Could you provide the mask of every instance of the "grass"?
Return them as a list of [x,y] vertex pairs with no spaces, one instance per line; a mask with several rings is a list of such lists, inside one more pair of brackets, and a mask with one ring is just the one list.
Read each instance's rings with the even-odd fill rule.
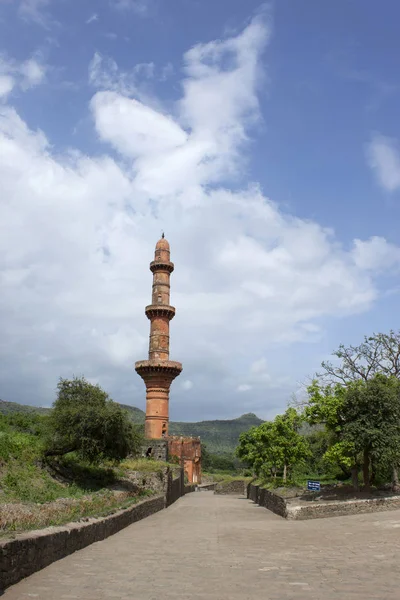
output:
[[10,533],[16,533],[53,526],[61,525],[86,518],[95,517],[103,517],[134,504],[151,493],[146,491],[134,496],[128,492],[115,494],[109,490],[104,490],[91,496],[84,496],[78,499],[58,499],[57,501],[40,505],[20,504],[2,504],[0,512],[0,537],[10,537]]
[[[13,533],[63,524],[91,517],[101,517],[132,505],[141,498],[155,493],[146,488],[153,486],[157,490],[153,475],[162,480],[166,468],[179,469],[179,465],[142,458],[138,459],[127,459],[118,464],[110,462],[94,465],[83,460],[74,452],[58,458],[43,460],[43,446],[45,438],[42,422],[46,417],[15,414],[5,417],[0,416],[0,537],[9,537]],[[135,478],[130,478],[130,472],[143,474],[142,481],[136,484]]]
[[[18,532],[66,523],[93,516],[102,516],[137,502],[138,498],[152,492],[126,489],[122,486],[122,490],[116,491],[107,488],[127,473],[130,467],[143,468],[144,464],[140,461],[134,465],[127,461],[123,468],[109,463],[98,465],[91,465],[79,459],[75,453],[71,453],[62,458],[45,463],[42,458],[43,440],[42,435],[20,431],[14,422],[2,418],[0,422],[0,536],[8,536],[12,532]],[[146,469],[155,469],[147,462]]]
[[177,465],[161,461],[157,461],[152,459],[146,458],[139,458],[135,459],[126,459],[120,463],[119,468],[123,471],[139,471],[145,473],[162,473],[166,468],[170,467],[176,468]]
[[220,482],[229,482],[239,480],[243,480],[243,481],[252,479],[250,478],[252,477],[248,477],[241,475],[235,475],[231,473],[213,473],[203,472],[204,476],[211,479],[215,482],[219,483]]

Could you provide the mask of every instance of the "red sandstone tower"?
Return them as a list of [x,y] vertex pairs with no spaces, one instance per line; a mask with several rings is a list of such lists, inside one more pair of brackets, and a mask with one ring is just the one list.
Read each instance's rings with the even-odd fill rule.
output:
[[135,370],[144,380],[146,387],[146,406],[145,437],[149,439],[158,439],[168,436],[169,408],[169,392],[172,381],[182,372],[182,363],[169,360],[169,322],[175,315],[175,308],[170,305],[170,276],[174,269],[174,265],[170,260],[170,246],[163,234],[161,239],[156,244],[154,261],[150,262],[150,269],[153,273],[152,302],[144,311],[151,323],[150,328],[149,353],[148,360],[139,361],[135,363]]

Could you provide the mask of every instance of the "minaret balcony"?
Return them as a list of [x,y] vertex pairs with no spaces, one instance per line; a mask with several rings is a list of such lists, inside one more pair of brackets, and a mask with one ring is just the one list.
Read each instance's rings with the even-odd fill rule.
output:
[[172,320],[175,315],[175,307],[168,305],[155,304],[157,305],[150,305],[146,306],[145,311],[146,316],[150,319],[157,317],[163,317]]
[[159,271],[167,271],[168,273],[172,273],[174,269],[174,263],[170,261],[159,260],[155,260],[150,263],[150,269],[152,273]]

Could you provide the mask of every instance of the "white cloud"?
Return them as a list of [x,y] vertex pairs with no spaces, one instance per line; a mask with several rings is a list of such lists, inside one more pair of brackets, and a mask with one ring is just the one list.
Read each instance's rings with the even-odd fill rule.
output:
[[[150,104],[113,87],[120,74],[116,66],[109,90],[105,79],[89,104],[99,137],[122,158],[117,160],[106,154],[91,157],[74,150],[63,156],[53,150],[43,131],[33,131],[10,106],[0,106],[0,178],[4,200],[0,206],[0,328],[0,376],[4,399],[50,403],[58,377],[82,373],[103,385],[117,401],[144,406],[144,386],[133,370],[133,361],[147,357],[148,322],[143,313],[151,293],[151,274],[147,268],[162,228],[169,239],[176,268],[171,280],[171,301],[177,308],[177,315],[171,324],[171,358],[184,362],[185,380],[173,386],[171,409],[173,418],[211,416],[241,411],[231,405],[232,393],[252,389],[245,402],[246,410],[262,407],[264,412],[288,399],[292,385],[286,378],[288,348],[285,352],[285,363],[277,368],[274,359],[278,345],[313,340],[320,331],[322,318],[357,314],[370,308],[379,295],[375,278],[387,264],[387,252],[372,270],[368,253],[377,242],[356,240],[350,251],[341,246],[332,230],[285,213],[255,185],[232,191],[226,183],[231,178],[255,122],[260,118],[256,92],[260,74],[260,58],[269,36],[269,25],[257,17],[241,34],[226,40],[195,46],[186,55],[182,99],[169,112],[154,101]],[[378,247],[399,251],[379,237]],[[188,383],[193,384],[193,401],[187,402]]]
[[246,392],[251,390],[252,388],[252,386],[248,384],[241,384],[237,387],[237,391],[240,392]]
[[102,139],[109,142],[122,154],[138,158],[158,155],[168,153],[182,146],[186,141],[187,135],[169,116],[165,116],[135,100],[126,98],[114,92],[99,92],[94,97],[91,104],[95,119],[97,131]]
[[0,75],[0,98],[5,98],[12,90],[14,88],[15,82],[14,78],[9,75]]
[[385,190],[392,192],[400,189],[400,153],[397,141],[391,138],[380,135],[375,135],[368,146],[367,151],[369,165],[372,168],[379,183]]
[[357,266],[364,270],[376,271],[381,272],[392,269],[394,267],[400,267],[400,248],[387,242],[385,238],[374,236],[366,241],[355,239],[353,252],[354,260]]
[[52,24],[52,20],[47,10],[46,9],[50,3],[50,0],[21,0],[19,6],[19,13],[22,18],[28,21],[32,21],[46,28],[48,28]]
[[97,13],[93,13],[86,21],[86,24],[90,24],[96,21],[98,21],[99,17]]
[[189,380],[184,380],[181,385],[182,389],[184,389],[186,391],[191,390],[193,387],[193,382]]
[[18,87],[24,91],[41,83],[45,80],[47,67],[38,57],[33,57],[21,63],[0,55],[0,98],[5,99],[14,88]]
[[124,11],[131,11],[142,17],[147,16],[152,8],[154,7],[154,0],[110,0],[111,6],[119,10]]
[[19,71],[22,76],[21,87],[25,88],[29,88],[40,84],[45,80],[46,72],[46,66],[35,59],[32,58],[20,64]]
[[96,52],[93,57],[92,61],[90,62],[88,71],[90,84],[98,88],[109,91],[113,90],[125,96],[134,96],[145,101],[147,100],[145,84],[147,80],[151,80],[154,76],[155,67],[154,63],[138,63],[128,72],[124,72],[120,71],[116,62],[111,58],[102,56],[100,53]]

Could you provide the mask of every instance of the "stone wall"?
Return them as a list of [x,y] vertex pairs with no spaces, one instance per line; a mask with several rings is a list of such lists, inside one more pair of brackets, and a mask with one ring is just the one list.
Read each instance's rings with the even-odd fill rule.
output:
[[185,494],[195,491],[196,485],[184,485],[184,475],[182,469],[178,477],[174,477],[172,471],[168,469],[166,493],[138,503],[129,508],[121,510],[104,518],[92,518],[85,522],[77,522],[58,527],[51,527],[41,530],[17,535],[16,539],[0,542],[0,596],[4,589],[39,570],[62,558],[95,542],[105,539],[131,524],[155,513],[170,505]]
[[177,501],[184,493],[184,474],[182,468],[178,477],[174,477],[173,473],[170,469],[167,474],[167,482],[166,505],[167,507]]
[[391,496],[393,497],[353,500],[349,500],[337,502],[327,502],[321,503],[313,502],[308,505],[295,505],[287,504],[287,519],[302,520],[340,516],[377,512],[400,509],[400,496]]
[[216,484],[214,488],[214,494],[229,494],[242,495],[246,495],[247,483],[244,479],[238,479],[237,480],[227,481],[223,481]]
[[169,460],[168,443],[167,439],[150,439],[145,441],[142,447],[142,456],[145,457],[166,462]]
[[264,488],[260,487],[258,491],[258,504],[279,515],[283,517],[287,517],[287,507],[285,499],[278,495]]
[[188,484],[184,486],[184,494],[192,493],[192,492],[196,491],[196,487],[198,487],[194,484]]
[[129,508],[117,512],[107,517],[98,519],[89,519],[86,523],[78,522],[59,527],[54,527],[18,535],[16,539],[0,542],[0,595],[2,590],[39,570],[60,559],[95,542],[102,540],[116,533],[127,526],[159,511],[165,507],[165,499],[164,495],[159,496],[140,502]]
[[349,515],[400,509],[400,496],[394,496],[383,498],[377,498],[367,499],[317,502],[312,501],[295,504],[299,501],[293,499],[287,500],[278,494],[254,484],[250,483],[247,488],[247,497],[258,505],[262,506],[283,517],[293,520],[301,520]]

